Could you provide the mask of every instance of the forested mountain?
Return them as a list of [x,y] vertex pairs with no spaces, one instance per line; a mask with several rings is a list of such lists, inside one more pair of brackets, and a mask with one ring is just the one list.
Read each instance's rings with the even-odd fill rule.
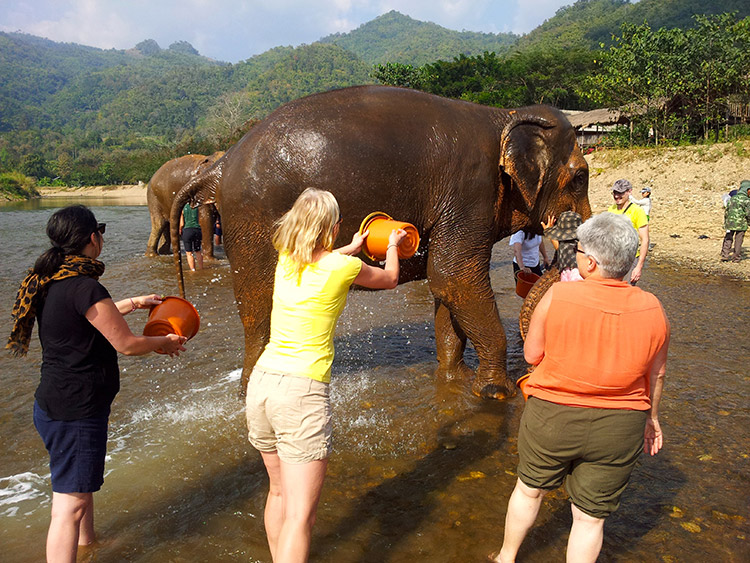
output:
[[392,10],[348,33],[331,35],[319,40],[324,43],[333,43],[357,55],[370,65],[390,62],[416,65],[420,65],[440,60],[450,60],[460,55],[480,55],[485,51],[505,53],[517,42],[518,36],[511,33],[505,34],[482,33],[466,31],[459,32],[447,29],[433,23],[415,20]]
[[58,43],[22,33],[0,33],[0,103],[4,111],[0,112],[0,131],[34,128],[58,128],[76,120],[69,113],[100,108],[117,93],[156,79],[165,73],[199,69],[214,69],[226,65],[201,56],[186,42],[175,43],[168,49],[161,49],[154,40],[145,40],[129,51],[99,49],[75,44]]
[[696,26],[693,16],[697,14],[708,15],[736,12],[739,20],[750,15],[750,2],[746,0],[643,0],[633,4],[628,0],[579,0],[568,6],[560,8],[554,16],[518,40],[517,48],[522,49],[537,47],[574,48],[598,49],[601,43],[610,44],[612,34],[616,34],[623,23],[640,24],[647,22],[654,30],[662,27],[687,29]]
[[[66,183],[145,182],[164,160],[190,152],[214,152],[235,142],[252,123],[285,102],[314,92],[377,81],[407,85],[447,96],[507,107],[543,102],[572,109],[585,109],[597,101],[586,93],[587,79],[598,72],[596,60],[601,60],[600,42],[607,43],[613,34],[621,34],[621,24],[649,22],[653,29],[696,26],[692,15],[737,12],[737,20],[750,14],[750,3],[746,0],[641,0],[633,5],[627,0],[578,0],[525,36],[452,31],[432,23],[421,22],[392,11],[346,34],[334,34],[308,46],[278,47],[233,65],[203,57],[187,42],[179,41],[164,49],[148,38],[128,50],[105,50],[73,44],[63,44],[20,33],[0,33],[0,189],[3,174],[15,171],[37,178],[56,178]],[[388,82],[394,68],[397,75],[416,77],[417,81]],[[390,65],[385,73],[373,64]]]

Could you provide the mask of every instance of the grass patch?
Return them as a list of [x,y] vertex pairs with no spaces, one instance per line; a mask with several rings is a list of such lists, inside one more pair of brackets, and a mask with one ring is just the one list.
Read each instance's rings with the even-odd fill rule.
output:
[[36,188],[36,183],[34,179],[19,172],[8,172],[0,174],[0,198],[9,201],[16,201],[29,199],[33,197],[38,197],[39,193]]

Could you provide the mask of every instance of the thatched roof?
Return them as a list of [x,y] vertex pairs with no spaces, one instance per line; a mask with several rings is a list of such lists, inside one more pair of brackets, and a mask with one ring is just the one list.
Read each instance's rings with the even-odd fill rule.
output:
[[573,114],[568,116],[569,123],[576,129],[584,129],[596,125],[606,125],[625,124],[629,122],[628,118],[619,110],[604,108],[590,111]]

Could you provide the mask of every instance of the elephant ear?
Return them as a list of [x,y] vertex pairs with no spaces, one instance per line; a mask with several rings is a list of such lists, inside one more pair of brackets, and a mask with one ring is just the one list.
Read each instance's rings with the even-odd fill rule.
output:
[[508,175],[512,180],[512,189],[517,191],[526,206],[526,212],[529,213],[534,207],[543,184],[545,171],[549,171],[551,155],[543,130],[555,127],[555,123],[536,115],[510,110],[511,120],[505,127],[502,134],[500,161],[501,171]]

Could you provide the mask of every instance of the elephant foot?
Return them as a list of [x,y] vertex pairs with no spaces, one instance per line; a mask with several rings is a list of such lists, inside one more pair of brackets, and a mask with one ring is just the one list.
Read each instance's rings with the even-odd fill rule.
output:
[[472,378],[474,376],[474,372],[462,360],[458,363],[447,367],[442,364],[440,364],[436,371],[436,376],[444,380],[449,381],[463,380]]
[[156,252],[152,250],[149,250],[145,252],[145,256],[148,257],[156,257],[157,255],[157,253]]
[[484,399],[488,399],[503,400],[511,398],[515,396],[517,392],[517,387],[514,382],[510,381],[505,374],[493,377],[483,376],[478,372],[477,376],[472,384],[472,392],[477,396]]

